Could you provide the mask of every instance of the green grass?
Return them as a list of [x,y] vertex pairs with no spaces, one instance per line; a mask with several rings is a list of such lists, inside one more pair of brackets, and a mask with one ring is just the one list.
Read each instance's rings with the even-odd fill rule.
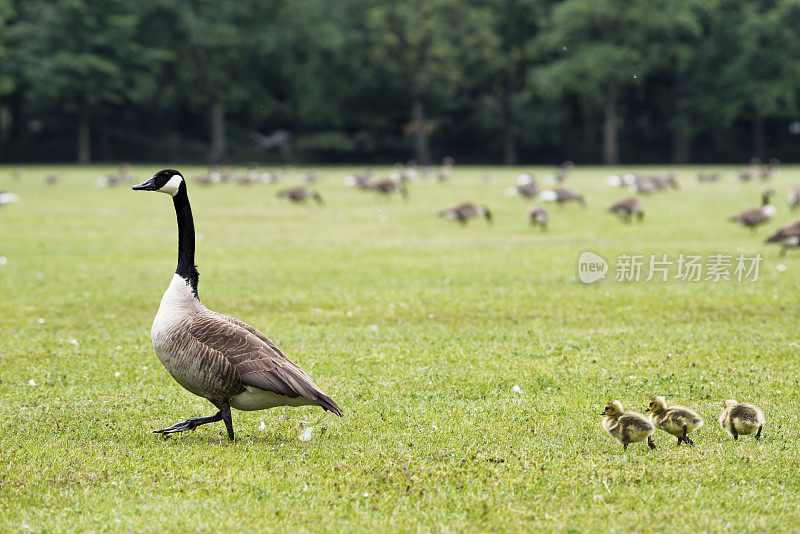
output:
[[[222,423],[165,439],[151,432],[189,417],[214,413],[213,405],[181,389],[160,365],[149,342],[150,325],[175,267],[176,227],[171,203],[165,195],[95,188],[92,181],[107,168],[63,167],[63,182],[47,188],[40,179],[53,168],[29,167],[22,181],[13,181],[9,168],[0,169],[0,188],[17,192],[23,200],[0,211],[0,323],[0,531],[361,531],[796,531],[800,522],[800,452],[798,299],[800,252],[783,257],[762,241],[771,230],[793,218],[784,205],[785,191],[800,183],[799,167],[785,167],[773,183],[779,212],[774,222],[754,234],[725,220],[727,215],[758,203],[762,184],[737,184],[729,167],[721,184],[695,184],[693,168],[678,168],[683,189],[645,198],[646,222],[625,226],[604,212],[605,205],[624,194],[605,185],[611,169],[578,168],[568,183],[586,194],[589,207],[551,208],[551,229],[545,235],[526,226],[524,201],[504,195],[521,169],[491,169],[492,183],[480,183],[480,168],[458,168],[450,184],[412,183],[410,201],[380,198],[342,186],[347,168],[320,168],[325,207],[290,205],[275,198],[276,185],[189,187],[199,239],[200,296],[209,308],[241,318],[266,333],[344,408],[343,420],[310,408],[233,413],[237,442],[227,443]],[[733,254],[764,255],[758,282],[613,282],[614,260],[619,253]],[[609,398],[641,412],[654,393],[696,409],[707,421],[694,437],[696,447],[676,447],[674,439],[658,432],[656,452],[639,443],[625,451],[601,429],[599,412]],[[734,443],[717,425],[721,402],[731,396],[761,405],[768,421],[760,443],[747,436]],[[476,220],[465,228],[435,216],[438,209],[463,200],[480,201],[494,209],[495,225]],[[577,257],[589,249],[612,261],[609,280],[587,286],[577,281]],[[305,420],[316,427],[311,442],[298,441]],[[147,178],[159,166],[135,167],[135,175]],[[183,168],[189,178],[201,169]]]

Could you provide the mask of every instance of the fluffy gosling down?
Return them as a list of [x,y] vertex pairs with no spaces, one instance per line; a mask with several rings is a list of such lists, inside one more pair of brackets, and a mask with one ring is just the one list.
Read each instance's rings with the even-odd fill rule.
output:
[[682,406],[673,406],[667,407],[664,397],[656,396],[652,398],[646,411],[650,412],[650,419],[656,428],[660,429],[678,438],[678,445],[684,442],[690,445],[694,445],[693,441],[687,435],[703,425],[703,420],[697,413],[690,409]]
[[647,439],[648,446],[652,449],[656,448],[652,438],[655,429],[652,423],[645,417],[634,412],[624,412],[622,404],[618,401],[614,400],[609,402],[601,413],[604,417],[602,423],[603,428],[614,438],[620,442],[625,450],[630,443],[636,443]]
[[761,409],[751,404],[745,403],[738,403],[735,399],[730,399],[725,401],[719,420],[721,427],[732,436],[734,440],[738,440],[738,436],[756,433],[755,439],[759,441],[765,420]]

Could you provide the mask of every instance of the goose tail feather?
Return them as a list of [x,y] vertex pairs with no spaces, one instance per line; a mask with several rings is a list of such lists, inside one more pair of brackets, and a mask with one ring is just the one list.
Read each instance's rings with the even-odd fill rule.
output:
[[326,410],[331,412],[340,417],[343,417],[343,413],[342,411],[333,399],[320,392],[315,400],[320,406]]

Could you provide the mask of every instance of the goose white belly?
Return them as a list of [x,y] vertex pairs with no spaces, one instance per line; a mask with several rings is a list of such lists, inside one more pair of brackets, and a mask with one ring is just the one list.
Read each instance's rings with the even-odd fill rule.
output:
[[294,407],[317,404],[316,403],[301,396],[293,398],[285,396],[272,392],[263,390],[250,386],[245,386],[245,391],[230,398],[230,403],[231,407],[245,411],[263,410],[280,406],[290,406]]

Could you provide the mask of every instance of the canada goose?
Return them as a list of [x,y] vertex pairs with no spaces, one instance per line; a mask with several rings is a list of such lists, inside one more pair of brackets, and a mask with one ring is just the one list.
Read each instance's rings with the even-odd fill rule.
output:
[[787,201],[791,210],[794,211],[800,206],[800,187],[794,187],[787,195]]
[[791,248],[796,248],[800,247],[800,219],[788,225],[783,227],[767,238],[766,243],[777,243],[781,245],[780,257],[783,257],[786,253],[786,249]]
[[608,212],[618,215],[625,223],[630,223],[632,217],[636,216],[640,223],[643,221],[644,211],[642,204],[638,198],[633,197],[629,197],[617,201],[607,208]]
[[455,220],[464,225],[472,218],[482,216],[486,219],[487,223],[492,223],[492,215],[487,206],[478,206],[469,202],[463,203],[444,209],[439,212],[439,216],[449,219]]
[[528,199],[536,197],[540,191],[536,184],[531,182],[530,183],[514,186],[508,189],[508,194],[512,196],[519,196]]
[[455,163],[454,157],[449,156],[445,156],[442,161],[442,166],[437,173],[436,178],[439,183],[446,183],[449,179],[453,171],[453,167]]
[[209,185],[219,183],[222,181],[222,173],[218,166],[214,166],[209,169],[207,173],[196,178],[195,177],[195,182],[201,185]]
[[555,174],[548,176],[548,180],[552,183],[557,184],[562,183],[565,181],[574,165],[572,161],[567,160],[562,163],[558,168]]
[[676,180],[674,172],[663,175],[648,176],[640,175],[625,175],[625,181],[632,192],[640,194],[648,194],[654,192],[666,190],[669,187],[673,189],[679,189],[679,185]]
[[345,179],[345,185],[352,187],[363,187],[367,185],[371,180],[374,175],[374,170],[370,167],[360,173],[348,176]]
[[12,193],[5,191],[0,191],[0,206],[7,204],[19,202],[20,198],[17,194]]
[[517,185],[524,186],[536,183],[533,175],[529,173],[523,173],[517,176]]
[[768,221],[776,215],[776,208],[770,202],[770,198],[774,192],[770,189],[763,191],[762,198],[762,206],[758,208],[754,208],[743,211],[736,215],[730,217],[729,220],[743,225],[754,230],[758,226]]
[[660,184],[653,180],[649,177],[634,175],[633,179],[628,182],[628,185],[631,192],[639,194],[648,194],[660,190]]
[[667,407],[664,398],[660,396],[656,396],[652,398],[646,411],[650,412],[650,418],[656,428],[660,429],[678,438],[678,445],[684,442],[690,445],[694,445],[693,441],[687,435],[703,425],[703,419],[695,412],[688,408],[680,406],[675,406]]
[[571,189],[561,187],[553,189],[541,191],[538,195],[538,198],[543,201],[555,201],[561,207],[566,202],[571,201],[575,201],[585,208],[586,206],[585,200],[581,194]]
[[696,178],[698,182],[702,183],[715,182],[719,180],[720,176],[720,172],[712,172],[710,173],[698,173]]
[[318,174],[313,172],[305,172],[301,174],[300,179],[302,183],[307,184],[317,183],[320,179]]
[[665,189],[669,187],[676,190],[681,188],[680,187],[676,179],[676,175],[673,171],[662,175],[656,175],[649,178],[657,185],[657,189],[661,190]]
[[759,440],[765,420],[761,409],[751,404],[745,403],[739,403],[733,399],[727,399],[724,404],[719,420],[721,427],[732,436],[734,440],[738,440],[738,436],[750,434],[756,432],[755,440]]
[[315,200],[320,205],[324,204],[322,197],[317,191],[311,190],[303,186],[296,186],[280,191],[277,195],[278,197],[287,199],[294,203],[304,203],[310,198]]
[[318,388],[309,376],[283,354],[277,346],[259,331],[244,322],[209,310],[199,300],[197,290],[199,274],[194,263],[195,241],[194,224],[185,181],[177,170],[164,169],[132,189],[164,192],[172,197],[178,224],[178,265],[171,282],[162,299],[151,330],[152,343],[157,356],[176,381],[187,390],[210,401],[219,411],[213,416],[190,418],[173,426],[154,431],[165,435],[194,429],[203,424],[224,420],[229,439],[235,439],[230,408],[249,411],[282,406],[318,405],[340,416],[342,412],[335,402]]
[[400,162],[396,162],[393,167],[393,170],[389,174],[389,180],[390,180],[396,183],[402,182],[406,182],[410,180],[412,175],[416,176],[416,170],[411,174],[407,168]]
[[362,186],[360,186],[361,189],[373,191],[379,194],[388,195],[396,191],[406,200],[408,200],[408,189],[404,182],[395,182],[390,179],[386,179],[375,182],[369,182]]
[[542,231],[547,231],[547,224],[549,220],[549,213],[544,207],[534,206],[527,211],[527,218],[531,224],[535,226],[538,225]]
[[627,412],[623,411],[623,407],[619,401],[614,400],[609,402],[601,413],[604,417],[602,421],[602,426],[609,434],[623,445],[623,449],[626,450],[629,444],[640,442],[646,439],[651,450],[657,448],[652,438],[655,429],[653,424],[645,417],[634,412]]
[[636,181],[637,178],[636,175],[628,173],[629,174],[617,175],[611,175],[607,178],[608,184],[612,187],[630,187],[632,183]]

